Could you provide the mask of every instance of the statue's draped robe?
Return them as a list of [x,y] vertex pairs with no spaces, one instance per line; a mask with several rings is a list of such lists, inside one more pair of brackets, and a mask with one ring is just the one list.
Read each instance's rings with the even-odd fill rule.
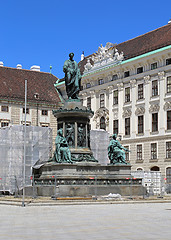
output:
[[78,67],[78,64],[73,60],[66,60],[64,63],[63,70],[65,74],[65,80],[66,90],[68,97],[74,99],[78,97],[78,94],[80,90],[80,84],[81,76],[80,71]]
[[55,140],[56,149],[54,153],[54,159],[55,161],[60,163],[65,162],[71,162],[71,154],[69,149],[68,144],[65,138],[59,135],[58,134]]
[[125,152],[121,149],[123,148],[119,141],[112,139],[110,142],[108,149],[108,156],[112,163],[113,162],[119,162],[119,159],[125,159]]

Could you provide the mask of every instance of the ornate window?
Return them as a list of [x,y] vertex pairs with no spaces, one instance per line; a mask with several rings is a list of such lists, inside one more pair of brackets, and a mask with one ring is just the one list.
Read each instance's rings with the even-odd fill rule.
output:
[[171,111],[167,111],[167,130],[170,130],[171,128]]
[[102,129],[106,130],[106,128],[105,117],[102,116],[100,119],[100,129]]
[[143,67],[139,67],[138,69],[137,67],[137,74],[139,74],[143,72]]
[[151,159],[157,159],[157,143],[151,143]]
[[152,116],[152,132],[154,132],[158,131],[158,113],[153,113]]
[[87,97],[87,108],[91,108],[91,97]]
[[104,94],[100,94],[100,108],[105,107]]
[[158,68],[157,67],[157,62],[153,63],[151,65],[151,70]]
[[138,87],[138,99],[143,99],[143,84],[139,84]]
[[130,102],[130,87],[126,87],[128,88],[125,88],[125,102]]
[[115,90],[113,93],[113,104],[116,105],[118,104],[118,90]]
[[125,118],[125,135],[130,135],[130,118]]
[[140,144],[141,145],[137,145],[137,160],[142,160],[142,145]]
[[138,117],[138,134],[145,132],[144,131],[144,119],[143,115],[139,116]]
[[166,158],[171,158],[171,142],[166,142]]
[[118,124],[118,120],[113,120],[113,134],[118,134],[118,126],[119,128]]
[[152,96],[157,96],[158,94],[158,82],[159,81],[155,80],[153,81],[152,82]]
[[124,76],[125,78],[130,76],[130,72],[129,71],[125,71],[127,72],[124,72]]
[[171,91],[171,76],[169,77],[167,77],[167,93],[170,93]]

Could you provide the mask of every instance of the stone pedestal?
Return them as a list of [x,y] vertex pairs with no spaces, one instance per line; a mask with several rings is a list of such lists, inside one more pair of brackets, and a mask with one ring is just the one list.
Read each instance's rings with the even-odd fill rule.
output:
[[55,195],[56,191],[56,188],[58,188],[58,196],[79,196],[102,195],[106,195],[110,193],[118,193],[122,195],[143,195],[142,179],[134,179],[131,175],[131,165],[101,165],[97,163],[89,163],[65,164],[60,164],[52,162],[44,165],[39,170],[35,170],[34,175],[35,184],[37,191],[37,195],[48,196]]
[[82,105],[81,101],[78,99],[72,99],[66,101],[64,107],[61,108],[53,111],[54,116],[57,118],[57,123],[58,129],[63,129],[63,134],[67,141],[71,152],[71,160],[74,162],[86,161],[93,162],[97,162],[97,160],[93,157],[93,153],[90,149],[90,119],[93,115],[93,114],[92,110],[88,109]]

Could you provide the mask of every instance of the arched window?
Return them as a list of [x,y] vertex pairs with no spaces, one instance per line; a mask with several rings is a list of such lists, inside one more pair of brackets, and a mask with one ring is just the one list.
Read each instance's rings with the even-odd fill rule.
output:
[[160,171],[160,168],[158,166],[154,166],[149,170],[154,171]]
[[102,116],[100,119],[100,129],[102,129],[106,130],[106,128],[105,117]]

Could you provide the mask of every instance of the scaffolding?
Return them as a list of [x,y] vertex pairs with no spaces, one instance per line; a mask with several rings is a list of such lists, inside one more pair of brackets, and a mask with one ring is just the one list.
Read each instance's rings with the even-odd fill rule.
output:
[[[24,185],[23,181],[23,177],[24,147],[24,126],[12,126],[8,127],[0,128],[0,192],[7,192],[13,193],[20,190]],[[50,128],[34,126],[26,126],[26,144],[25,167],[25,186],[29,186],[32,185],[32,168],[36,166],[40,166],[44,163],[48,161],[52,154],[52,129]]]

